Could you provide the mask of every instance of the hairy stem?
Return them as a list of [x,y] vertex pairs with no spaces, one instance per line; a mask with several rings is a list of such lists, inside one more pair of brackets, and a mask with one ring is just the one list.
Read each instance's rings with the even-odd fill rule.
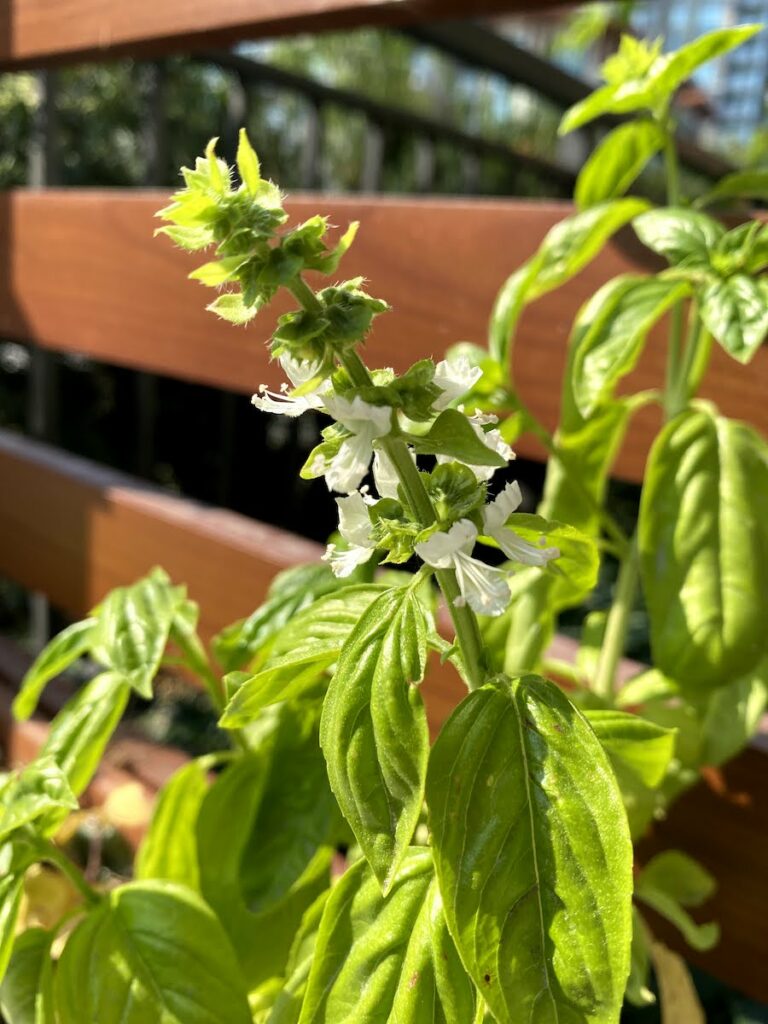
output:
[[639,579],[639,554],[636,534],[631,542],[629,551],[621,563],[616,588],[614,600],[607,620],[605,634],[593,686],[594,693],[609,701],[613,691],[617,667],[624,652],[627,630]]

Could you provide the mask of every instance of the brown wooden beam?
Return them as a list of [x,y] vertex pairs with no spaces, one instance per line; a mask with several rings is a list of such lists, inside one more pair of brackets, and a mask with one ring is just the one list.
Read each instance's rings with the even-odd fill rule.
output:
[[[0,335],[67,352],[80,352],[101,360],[250,394],[262,383],[280,384],[281,370],[269,361],[266,345],[281,305],[265,311],[246,329],[229,326],[204,310],[213,293],[185,277],[201,258],[183,254],[166,239],[152,239],[153,213],[168,198],[163,192],[53,191],[0,193]],[[418,357],[439,356],[459,339],[484,343],[488,315],[496,292],[508,274],[531,255],[548,229],[571,210],[568,204],[514,200],[408,199],[358,197],[296,196],[288,205],[294,221],[322,211],[341,227],[354,218],[362,221],[358,239],[345,259],[344,275],[364,274],[373,293],[390,300],[394,311],[379,318],[365,348],[371,366],[392,366],[401,371]],[[557,421],[561,380],[571,322],[580,306],[602,283],[617,274],[647,269],[644,253],[628,230],[619,235],[589,267],[562,288],[530,306],[522,319],[515,354],[515,376],[521,396],[546,425],[553,428]],[[716,401],[725,414],[742,418],[768,434],[768,350],[761,349],[748,369],[739,365],[716,346],[703,395]],[[638,416],[617,462],[617,477],[640,481],[648,448],[660,419],[651,408]],[[666,332],[657,329],[627,387],[636,390],[662,386],[666,353]],[[523,438],[516,446],[520,454],[543,459],[544,453],[533,439]]]
[[85,60],[98,60],[117,55],[150,56],[236,42],[245,39],[366,26],[407,25],[440,18],[475,17],[564,5],[562,0],[439,0],[214,0],[92,0],[5,0],[0,6],[0,71]]

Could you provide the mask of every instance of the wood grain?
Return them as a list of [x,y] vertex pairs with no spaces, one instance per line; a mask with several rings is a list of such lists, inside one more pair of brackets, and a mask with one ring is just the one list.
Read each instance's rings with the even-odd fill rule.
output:
[[136,56],[161,54],[235,42],[242,39],[373,25],[401,25],[449,17],[475,17],[491,14],[521,12],[534,7],[563,6],[563,0],[480,0],[215,0],[130,0],[5,0],[0,6],[0,71],[65,61],[100,59],[126,53]]
[[[152,239],[153,214],[166,199],[164,192],[54,191],[0,194],[0,335],[35,340],[52,349],[85,353],[98,359],[251,394],[260,383],[280,384],[280,369],[269,362],[265,345],[282,304],[264,311],[248,328],[234,328],[204,310],[213,293],[185,277],[200,260],[176,250],[166,238]],[[401,371],[419,356],[438,356],[456,340],[484,341],[488,314],[499,286],[535,249],[548,229],[570,210],[567,204],[520,201],[297,197],[288,205],[294,221],[320,211],[341,227],[358,218],[362,225],[358,240],[344,262],[345,275],[366,275],[372,293],[390,300],[394,311],[379,318],[365,348],[371,366],[390,365]],[[610,276],[646,267],[645,255],[629,232],[624,232],[574,280],[529,307],[522,320],[515,355],[515,375],[521,395],[537,415],[551,428],[557,421],[561,377],[571,322],[582,302]],[[716,347],[704,395],[717,401],[725,414],[742,418],[768,433],[768,349],[761,350],[749,368],[741,367]],[[617,477],[640,481],[647,449],[660,420],[654,409],[643,412],[635,422],[616,466]],[[666,345],[664,331],[656,331],[627,387],[639,389],[662,385]],[[518,444],[520,454],[543,458],[542,449],[529,437]]]

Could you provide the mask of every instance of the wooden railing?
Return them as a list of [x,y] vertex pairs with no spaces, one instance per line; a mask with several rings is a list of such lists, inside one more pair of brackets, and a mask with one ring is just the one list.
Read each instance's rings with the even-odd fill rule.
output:
[[[0,194],[0,337],[33,342],[42,350],[88,355],[111,363],[249,394],[260,383],[280,382],[264,345],[275,315],[265,312],[247,331],[228,327],[204,311],[204,291],[184,276],[194,263],[164,240],[152,240],[153,213],[166,199],[160,192],[47,191]],[[7,431],[0,434],[0,573],[44,595],[70,616],[81,616],[108,590],[162,564],[200,602],[206,636],[256,607],[276,570],[319,555],[315,545],[230,512],[201,506]],[[504,277],[532,253],[548,229],[568,211],[562,204],[503,201],[347,199],[298,195],[288,205],[294,220],[321,211],[340,227],[357,218],[363,225],[344,271],[366,275],[373,293],[388,298],[395,312],[381,318],[367,345],[369,363],[402,369],[419,356],[436,355],[458,340],[483,341],[491,302]],[[325,29],[363,23],[412,23],[432,17],[519,10],[531,0],[421,0],[374,0],[363,5],[354,0],[139,0],[64,0],[56,4],[11,0],[0,9],[0,70],[122,53],[143,54],[207,48],[250,35]],[[702,786],[685,797],[648,843],[679,846],[700,857],[721,881],[720,895],[713,911],[721,921],[724,941],[707,957],[684,953],[748,994],[768,1002],[768,982],[764,970],[768,897],[763,878],[768,849],[765,829],[768,758],[753,749],[726,770],[724,793]],[[610,276],[649,265],[628,232],[619,236],[594,263],[561,290],[530,307],[521,324],[513,361],[517,384],[531,408],[550,427],[556,422],[569,325],[583,300]],[[768,433],[768,353],[761,351],[747,371],[716,351],[705,396]],[[616,464],[618,477],[639,482],[656,421],[648,410],[637,418]],[[432,672],[427,696],[433,727],[440,723],[461,691],[445,670]],[[658,387],[663,381],[663,335],[656,333],[628,386]],[[12,756],[31,757],[45,728],[37,722],[16,742],[1,698],[0,717]],[[533,438],[521,438],[519,453],[544,458]],[[13,676],[12,666],[0,658],[0,675]]]

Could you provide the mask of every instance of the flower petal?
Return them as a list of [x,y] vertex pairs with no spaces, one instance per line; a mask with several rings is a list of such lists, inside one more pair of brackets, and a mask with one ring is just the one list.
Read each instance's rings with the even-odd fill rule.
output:
[[463,552],[459,552],[454,559],[457,580],[462,596],[455,602],[458,604],[466,602],[476,613],[496,617],[504,612],[510,600],[510,591],[503,571],[487,565]]
[[398,500],[398,493],[399,477],[393,463],[385,453],[377,450],[374,455],[373,468],[373,475],[375,486],[380,497]]
[[372,449],[370,439],[363,434],[353,434],[342,442],[339,452],[332,460],[325,474],[326,481],[329,489],[346,494],[350,494],[358,489],[368,470],[372,455]]
[[433,381],[435,385],[441,389],[442,393],[433,403],[433,408],[438,411],[442,411],[454,401],[469,391],[482,375],[482,370],[478,367],[472,367],[467,357],[459,357],[454,360],[443,360],[437,364]]
[[339,531],[341,535],[350,545],[362,548],[367,548],[372,550],[374,546],[371,537],[371,523],[364,497],[358,490],[348,496],[335,499],[339,513]]
[[269,391],[265,384],[259,388],[259,393],[252,397],[252,404],[257,407],[260,411],[287,416],[292,418],[297,417],[315,406],[310,402],[308,396],[292,397],[288,394]]
[[554,547],[543,547],[537,546],[522,538],[511,529],[503,528],[488,530],[489,535],[497,542],[506,556],[512,561],[532,566],[544,566],[551,560],[560,556],[559,548]]
[[327,549],[321,559],[329,563],[332,571],[337,578],[345,578],[351,575],[358,566],[365,563],[372,557],[374,549],[355,546],[351,546],[346,549],[339,549],[333,544],[329,544]]
[[361,432],[365,429],[371,439],[379,437],[389,433],[391,429],[391,419],[392,411],[389,406],[377,406],[366,402],[358,396],[349,399],[335,394],[324,397],[324,404],[331,416],[351,432],[356,434]]
[[446,532],[437,532],[433,534],[425,541],[416,544],[414,549],[416,554],[427,564],[437,569],[450,568],[453,564],[455,557],[460,553],[470,551],[474,545],[477,535],[477,530],[470,520],[464,519],[456,523]]
[[506,485],[506,486],[493,501],[486,505],[483,511],[483,519],[485,532],[490,534],[495,530],[503,527],[509,517],[520,505],[522,501],[522,496],[518,482],[514,481]]

